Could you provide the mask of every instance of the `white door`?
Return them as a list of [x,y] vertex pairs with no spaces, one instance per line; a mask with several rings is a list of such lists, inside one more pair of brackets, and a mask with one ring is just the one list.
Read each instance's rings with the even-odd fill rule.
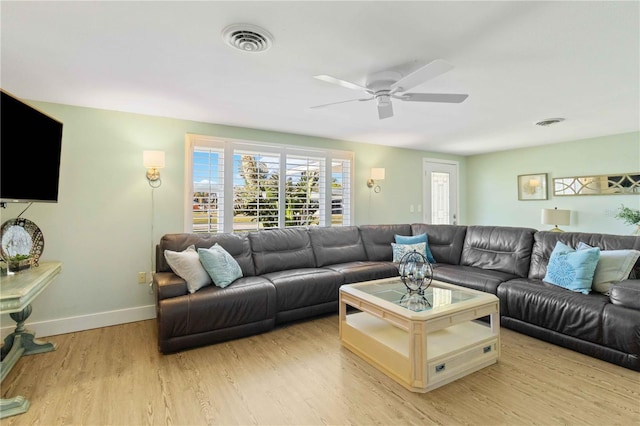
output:
[[424,208],[423,219],[424,223],[435,224],[458,224],[458,163],[447,161],[431,159],[423,159],[423,181],[424,195],[423,200]]

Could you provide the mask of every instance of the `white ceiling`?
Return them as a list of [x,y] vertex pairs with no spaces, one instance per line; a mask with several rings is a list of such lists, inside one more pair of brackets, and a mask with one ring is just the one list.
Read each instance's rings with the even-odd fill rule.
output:
[[[100,108],[456,154],[467,155],[640,130],[640,2],[479,2],[438,1],[280,2],[11,2],[1,1],[1,87],[21,98]],[[325,74],[364,85],[367,74],[392,68],[411,71],[439,57],[455,65],[454,69],[410,90],[414,92],[467,93],[470,97],[462,104],[394,102],[395,117],[378,120],[375,102],[353,102],[313,111],[310,106],[361,97],[361,93],[313,79],[314,75]],[[238,23],[257,24],[272,33],[276,41],[269,51],[252,54],[231,49],[219,35],[225,26]],[[534,126],[534,122],[553,117],[565,117],[566,121],[551,127]]]

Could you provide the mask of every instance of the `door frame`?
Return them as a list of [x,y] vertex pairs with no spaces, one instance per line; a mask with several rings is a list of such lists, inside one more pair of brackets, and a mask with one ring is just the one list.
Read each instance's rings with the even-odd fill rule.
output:
[[422,185],[423,189],[422,194],[422,206],[423,213],[422,218],[423,222],[428,224],[431,222],[430,215],[431,211],[428,208],[428,200],[430,200],[431,192],[430,178],[427,175],[427,167],[428,163],[434,163],[450,165],[454,167],[456,176],[455,194],[456,210],[454,213],[457,219],[456,224],[460,223],[460,173],[459,161],[434,158],[427,158],[423,157],[422,166],[423,164],[422,181]]

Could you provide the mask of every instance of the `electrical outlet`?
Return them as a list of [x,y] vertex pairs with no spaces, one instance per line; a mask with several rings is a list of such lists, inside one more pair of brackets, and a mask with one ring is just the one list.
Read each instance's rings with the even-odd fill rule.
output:
[[146,282],[146,272],[138,272],[138,284],[145,284]]

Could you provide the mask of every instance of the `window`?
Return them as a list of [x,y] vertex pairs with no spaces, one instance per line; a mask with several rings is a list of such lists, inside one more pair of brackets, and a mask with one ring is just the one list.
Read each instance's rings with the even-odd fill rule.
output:
[[223,149],[199,146],[193,148],[192,167],[193,185],[191,189],[192,196],[188,199],[192,201],[192,232],[221,232],[224,228],[224,161],[223,163],[224,154]]
[[312,157],[296,155],[286,155],[286,171],[285,194],[286,200],[285,219],[284,226],[306,226],[320,223],[320,218],[325,218],[326,204],[319,202],[324,198],[320,195],[325,193],[324,187],[326,186],[325,171],[325,159],[321,157]]
[[279,206],[280,194],[279,187],[280,157],[272,153],[250,150],[233,150],[233,183],[232,187],[233,207],[233,231],[255,230],[261,228],[279,227]]
[[185,222],[186,232],[224,232],[247,231],[276,227],[317,226],[342,226],[351,224],[352,212],[352,186],[353,154],[349,152],[326,150],[188,135],[186,173],[188,183]]
[[339,159],[333,158],[331,164],[331,174],[332,178],[331,183],[331,225],[346,225],[351,223],[352,213],[351,195],[352,167],[353,159]]

